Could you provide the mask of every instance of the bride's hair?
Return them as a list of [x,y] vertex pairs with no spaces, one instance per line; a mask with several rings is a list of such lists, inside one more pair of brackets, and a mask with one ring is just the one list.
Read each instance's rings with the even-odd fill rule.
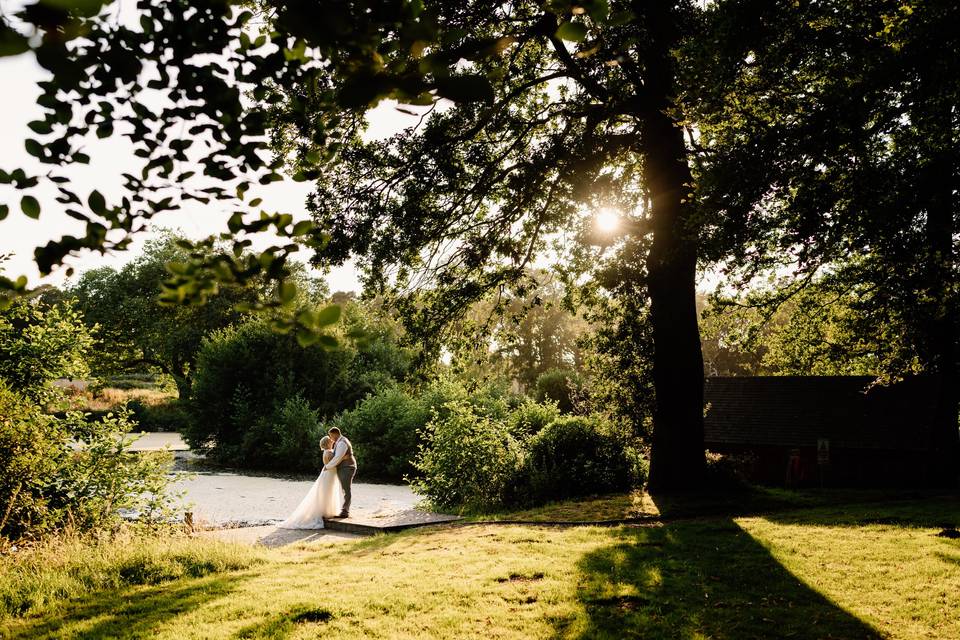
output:
[[320,448],[323,449],[327,449],[331,441],[330,437],[325,435],[321,439],[319,443]]

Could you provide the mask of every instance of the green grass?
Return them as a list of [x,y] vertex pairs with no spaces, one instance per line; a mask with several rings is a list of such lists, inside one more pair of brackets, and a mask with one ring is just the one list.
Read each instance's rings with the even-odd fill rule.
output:
[[155,585],[184,578],[194,578],[246,568],[262,561],[259,550],[215,541],[211,542],[180,536],[137,537],[128,533],[97,541],[70,536],[65,536],[34,547],[11,552],[0,559],[0,620],[22,615],[55,614],[66,601],[91,593],[120,589],[137,585]]
[[[0,637],[23,638],[83,637],[202,638],[693,638],[960,638],[960,541],[936,535],[946,526],[960,526],[960,500],[943,497],[886,503],[839,504],[742,517],[714,516],[645,526],[568,528],[478,524],[427,529],[336,545],[312,544],[260,552],[245,568],[143,585],[117,583],[0,623]],[[634,497],[613,500],[621,508]]]
[[591,522],[656,517],[672,519],[706,515],[721,515],[734,516],[845,504],[870,503],[922,499],[938,495],[914,490],[839,489],[807,490],[800,491],[757,486],[734,491],[653,497],[639,489],[627,494],[596,496],[550,504],[530,509],[489,514],[468,515],[467,519],[473,521],[493,521],[515,520],[527,522]]

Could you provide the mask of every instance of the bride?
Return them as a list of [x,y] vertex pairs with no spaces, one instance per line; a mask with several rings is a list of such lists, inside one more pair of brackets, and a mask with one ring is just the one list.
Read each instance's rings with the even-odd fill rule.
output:
[[[335,469],[331,470],[323,469],[311,488],[291,515],[277,526],[281,528],[292,529],[320,529],[324,528],[323,518],[337,516],[342,508],[343,498],[343,490]],[[323,451],[323,464],[328,463],[333,457],[333,451],[330,447],[332,441],[329,436],[324,436],[320,441],[320,447]]]

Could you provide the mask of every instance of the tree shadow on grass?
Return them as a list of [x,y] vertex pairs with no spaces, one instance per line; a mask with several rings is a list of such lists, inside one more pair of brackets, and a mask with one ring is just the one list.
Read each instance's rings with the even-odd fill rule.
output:
[[24,619],[23,624],[10,629],[10,638],[152,638],[157,635],[157,629],[177,616],[198,608],[204,604],[232,592],[246,576],[229,576],[219,575],[195,579],[183,579],[145,588],[131,588],[93,593],[87,598],[66,606],[64,614],[49,613],[41,617]]
[[867,525],[888,525],[892,526],[941,529],[948,535],[950,531],[957,531],[960,527],[960,496],[947,496],[921,497],[912,500],[905,500],[887,503],[868,503],[837,505],[809,510],[788,511],[763,514],[764,519],[781,524],[822,525],[857,527]]
[[613,638],[705,638],[739,640],[755,638],[816,638],[857,639],[882,637],[874,628],[834,604],[789,573],[767,550],[731,520],[720,519],[708,522],[679,522],[662,527],[624,528],[612,533],[618,542],[586,555],[579,563],[578,599],[587,617],[557,623],[557,637],[590,639]]
[[332,619],[333,615],[329,610],[309,605],[300,605],[289,609],[283,613],[268,618],[262,621],[242,628],[234,637],[240,640],[270,639],[279,640],[306,626],[314,626],[317,630],[317,636],[321,633],[323,624]]

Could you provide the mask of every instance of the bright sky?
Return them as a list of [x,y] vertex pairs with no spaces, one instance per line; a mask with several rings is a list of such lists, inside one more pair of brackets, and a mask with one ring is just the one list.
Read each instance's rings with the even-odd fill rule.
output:
[[[19,193],[11,185],[0,185],[0,202],[10,205],[10,214],[0,224],[0,254],[12,254],[12,258],[3,264],[2,269],[6,276],[28,275],[30,287],[43,283],[62,285],[66,278],[64,268],[42,279],[32,258],[35,247],[66,234],[80,234],[83,225],[63,213],[52,189],[34,191],[44,208],[38,220],[29,219],[19,209]],[[0,103],[0,167],[8,171],[19,167],[39,173],[42,165],[26,153],[22,141],[35,135],[27,128],[27,123],[40,117],[42,110],[34,104],[39,91],[35,84],[48,76],[30,53],[18,56],[0,58],[0,76],[4,82],[4,95]],[[142,233],[128,251],[103,255],[88,252],[69,258],[68,263],[78,272],[105,265],[118,266],[134,258],[147,240],[161,228],[172,228],[195,240],[224,231],[229,213],[224,204],[198,205],[175,212],[166,212],[154,218],[154,230]],[[104,141],[94,140],[86,151],[91,157],[91,165],[72,168],[68,173],[82,198],[93,189],[99,189],[110,202],[111,194],[118,194],[122,171],[128,171],[129,162],[141,160],[132,156],[132,148],[126,138],[116,136]],[[296,218],[306,218],[305,199],[311,185],[288,180],[250,189],[248,198],[262,197],[264,211],[292,213]],[[371,113],[367,137],[373,139],[389,136],[417,122],[418,118],[397,111],[392,104],[383,103]],[[327,278],[332,291],[359,289],[358,276],[352,264],[331,271]],[[0,0],[0,8],[8,15],[18,2],[14,0]],[[295,257],[306,262],[311,256],[305,249]],[[270,245],[270,237],[262,237],[259,245]]]

